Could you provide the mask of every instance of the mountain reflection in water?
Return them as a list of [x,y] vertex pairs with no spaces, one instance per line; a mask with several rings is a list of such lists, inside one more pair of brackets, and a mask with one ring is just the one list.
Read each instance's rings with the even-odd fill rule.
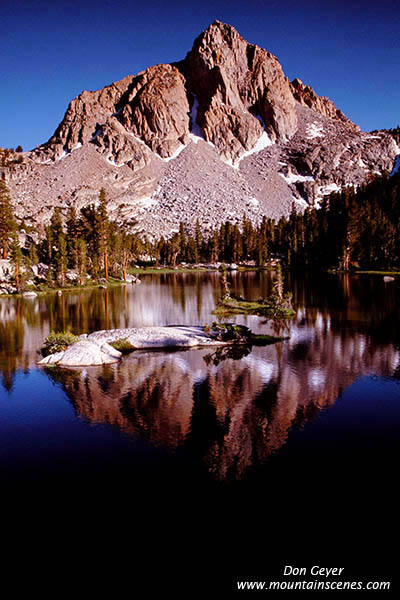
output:
[[[293,292],[298,315],[293,321],[275,326],[257,317],[235,317],[230,320],[248,325],[257,333],[282,333],[290,335],[290,340],[265,347],[255,347],[248,355],[214,362],[206,359],[210,353],[208,349],[171,352],[135,352],[116,365],[76,370],[46,369],[47,377],[60,383],[79,417],[91,423],[111,425],[128,434],[169,450],[186,452],[197,459],[215,480],[241,479],[250,468],[261,464],[283,447],[292,428],[299,428],[334,403],[344,390],[362,375],[396,376],[399,363],[398,332],[397,283],[387,288],[380,279],[356,277],[289,275],[288,286]],[[220,293],[219,274],[194,274],[143,277],[143,285],[69,293],[61,297],[47,296],[34,300],[6,299],[0,303],[0,368],[5,389],[12,390],[15,370],[32,368],[37,360],[37,350],[48,331],[70,328],[75,333],[118,327],[178,324],[202,324],[213,321],[211,312]],[[234,292],[252,299],[264,295],[272,288],[273,273],[233,273],[231,284]]]
[[183,448],[198,454],[209,472],[219,480],[240,479],[249,467],[260,464],[284,445],[291,427],[299,427],[335,402],[338,396],[361,375],[368,373],[383,375],[394,372],[399,362],[399,353],[391,346],[382,348],[369,345],[365,335],[355,334],[346,339],[330,330],[328,321],[319,316],[313,326],[291,326],[291,340],[262,348],[254,348],[250,355],[238,360],[227,359],[216,366],[205,363],[206,349],[171,353],[135,353],[118,365],[79,371],[49,370],[49,376],[61,382],[78,415],[93,423],[105,423],[116,426],[127,433],[144,438],[151,443],[173,449]]

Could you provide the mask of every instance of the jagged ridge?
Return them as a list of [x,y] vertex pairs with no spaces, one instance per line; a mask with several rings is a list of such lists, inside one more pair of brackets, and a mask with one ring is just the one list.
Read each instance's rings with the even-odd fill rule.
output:
[[18,215],[41,225],[47,221],[54,204],[64,208],[72,203],[79,208],[95,199],[102,184],[108,190],[110,214],[118,220],[139,219],[139,229],[155,235],[169,235],[182,219],[191,227],[197,216],[206,229],[227,218],[241,220],[244,211],[255,222],[264,215],[278,217],[289,212],[293,201],[300,207],[317,203],[324,194],[347,185],[358,185],[376,173],[392,169],[399,150],[394,138],[382,131],[370,136],[362,132],[327,98],[317,96],[313,90],[296,78],[291,84],[284,74],[277,58],[265,50],[244,40],[232,26],[216,21],[196,39],[192,49],[181,63],[158,65],[93,92],[84,91],[70,103],[63,120],[47,143],[24,155],[21,162],[2,168],[10,186]]

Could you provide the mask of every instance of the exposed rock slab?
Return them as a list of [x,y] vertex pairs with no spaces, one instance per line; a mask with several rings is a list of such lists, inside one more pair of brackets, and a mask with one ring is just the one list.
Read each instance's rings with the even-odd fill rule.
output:
[[62,366],[84,366],[110,364],[118,361],[122,354],[104,341],[100,344],[94,340],[90,341],[84,339],[72,345],[63,352],[59,352],[48,356],[39,361],[39,364],[45,364],[52,365],[56,364]]
[[112,330],[106,330],[92,333],[85,339],[99,343],[107,342],[111,343],[125,338],[130,344],[136,348],[170,348],[179,347],[183,348],[188,347],[215,345],[220,345],[223,343],[214,339],[214,335],[205,333],[202,327],[198,326],[177,326],[169,327],[152,327],[132,328]]
[[227,345],[227,342],[216,341],[215,334],[206,334],[200,326],[176,326],[174,327],[151,327],[105,330],[81,336],[81,340],[72,345],[63,352],[59,352],[48,356],[38,362],[43,365],[55,365],[68,367],[83,366],[95,366],[117,362],[123,354],[114,348],[110,344],[119,340],[127,340],[134,348],[141,349],[168,348],[188,348],[202,346],[216,346]]

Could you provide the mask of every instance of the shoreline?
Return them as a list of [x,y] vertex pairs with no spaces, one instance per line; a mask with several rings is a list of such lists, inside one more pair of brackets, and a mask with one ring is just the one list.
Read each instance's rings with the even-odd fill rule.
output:
[[[57,294],[65,292],[73,292],[89,290],[109,288],[124,285],[135,285],[135,282],[126,281],[110,278],[109,281],[93,282],[82,286],[74,285],[42,289],[38,289],[38,287],[30,286],[23,292],[14,294],[0,294],[0,299],[7,298],[30,298],[23,295],[27,292],[35,292],[38,298],[49,294]],[[220,273],[219,268],[197,267],[189,267],[169,267],[138,267],[129,269],[128,274],[136,276],[141,275],[185,274],[196,273]],[[359,275],[400,277],[400,271],[359,269],[346,271],[329,269],[323,272],[334,275]],[[269,271],[275,270],[275,266],[268,265],[263,267],[248,266],[239,266],[234,269],[227,268],[228,272],[246,272]],[[287,271],[315,271],[314,269],[294,268],[288,267]]]
[[[39,297],[48,294],[56,294],[66,292],[105,288],[123,285],[136,285],[135,282],[114,279],[110,277],[108,281],[92,282],[81,286],[77,285],[73,285],[43,289],[46,285],[36,287],[31,285],[23,292],[12,294],[0,294],[0,298],[23,298],[25,292],[35,292]],[[139,276],[139,275],[178,274],[203,273],[220,273],[220,268],[198,267],[189,267],[179,267],[175,268],[171,267],[134,267],[128,270],[128,275]],[[227,269],[231,272],[260,271],[273,270],[273,267],[267,266],[263,267],[245,266],[241,266],[234,269]]]

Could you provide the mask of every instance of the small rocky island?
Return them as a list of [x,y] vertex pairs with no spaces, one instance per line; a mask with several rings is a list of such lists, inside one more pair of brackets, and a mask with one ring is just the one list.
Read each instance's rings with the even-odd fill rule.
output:
[[42,365],[53,365],[65,367],[94,366],[114,363],[119,361],[123,355],[138,349],[166,349],[189,348],[207,346],[216,346],[266,344],[274,343],[284,338],[265,335],[255,335],[246,326],[230,324],[222,324],[215,322],[210,326],[174,326],[133,328],[106,330],[75,336],[69,333],[57,334],[52,333],[46,340],[42,353],[47,355],[38,362]]
[[256,301],[247,301],[241,297],[236,297],[231,294],[230,285],[227,279],[227,272],[224,264],[222,267],[221,279],[222,291],[221,298],[212,313],[218,317],[222,318],[238,314],[257,315],[276,320],[292,318],[297,314],[292,305],[292,293],[284,291],[284,285],[281,265],[279,262],[276,266],[276,279],[273,285],[272,293],[266,298],[260,298]]

